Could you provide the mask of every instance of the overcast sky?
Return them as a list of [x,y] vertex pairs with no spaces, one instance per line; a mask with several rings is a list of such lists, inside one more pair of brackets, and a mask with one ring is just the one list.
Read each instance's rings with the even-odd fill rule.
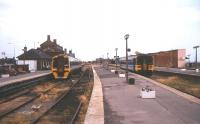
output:
[[186,49],[187,54],[192,54],[191,59],[193,59],[195,52],[192,46],[200,45],[200,0],[0,0],[0,52],[5,52],[7,57],[14,57],[14,47],[16,56],[20,55],[25,44],[30,49],[36,47],[46,40],[46,36],[50,34],[52,39],[57,39],[58,44],[69,50],[70,48],[75,53],[77,58],[84,60],[94,60],[95,58],[102,57],[106,58],[109,52],[109,58],[113,58],[115,54],[115,48],[118,48],[118,52],[119,56],[125,56],[125,44],[124,35],[127,33],[131,34],[128,40],[128,45],[131,50],[130,55],[137,51],[144,53],[149,53],[174,49]]

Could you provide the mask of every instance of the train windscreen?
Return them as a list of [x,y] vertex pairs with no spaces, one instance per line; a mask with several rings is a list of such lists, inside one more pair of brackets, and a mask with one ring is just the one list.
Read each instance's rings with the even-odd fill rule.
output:
[[150,56],[146,56],[148,55],[144,56],[138,56],[137,59],[137,64],[142,64],[140,65],[145,64],[152,64],[153,62],[153,58]]
[[68,58],[62,57],[64,56],[60,56],[56,58],[54,58],[54,60],[53,64],[54,68],[57,68],[58,74],[58,76],[62,77],[64,74],[64,69],[69,67],[69,62]]

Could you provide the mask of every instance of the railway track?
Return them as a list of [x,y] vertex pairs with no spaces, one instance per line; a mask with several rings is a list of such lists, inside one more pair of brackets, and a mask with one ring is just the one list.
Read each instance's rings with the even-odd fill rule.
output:
[[51,79],[50,76],[44,76],[44,77],[33,79],[26,81],[24,81],[12,84],[6,85],[2,87],[0,87],[0,104],[4,102],[9,101],[9,100],[14,98],[20,96],[29,92],[29,90],[38,85],[46,81],[48,81],[48,79]]
[[[51,96],[53,90],[57,89],[58,87],[62,87],[62,84],[65,82],[57,82],[55,83],[47,88],[47,89],[40,91],[35,91],[35,93],[33,92],[30,94],[26,94],[28,95],[19,98],[15,98],[17,99],[11,103],[9,104],[5,103],[1,105],[3,106],[7,106],[7,109],[0,110],[1,116],[0,114],[1,121],[0,119],[0,123],[6,123],[10,121],[10,118],[14,119],[15,122],[15,118],[19,116],[19,115],[22,116],[22,115],[28,119],[32,120],[33,119],[37,118],[37,114],[36,116],[37,111],[33,109],[37,109],[37,107],[42,106],[40,105],[45,106],[45,104],[48,104],[48,100],[46,100],[47,95],[48,96]],[[12,104],[14,104],[14,107],[12,107]]]
[[51,82],[47,82],[49,83],[41,84],[47,86],[48,84],[48,89],[46,89],[40,92],[36,92],[35,90],[37,90],[37,86],[36,88],[29,89],[27,92],[27,90],[21,94],[5,100],[0,103],[0,118],[2,118],[18,109],[23,106],[29,103],[35,99],[41,96],[43,94],[41,93],[46,93],[53,88],[57,86],[58,85]]
[[[53,86],[44,92],[35,92],[21,93],[27,95],[23,96],[25,95],[19,96],[22,98],[17,100],[22,102],[18,105],[12,108],[11,105],[7,105],[8,109],[1,110],[1,107],[0,108],[0,123],[10,123],[14,122],[21,123],[21,121],[25,121],[25,122],[34,124],[43,122],[45,117],[50,115],[49,114],[51,113],[59,108],[62,108],[62,104],[66,102],[70,102],[71,101],[74,106],[76,106],[74,110],[74,113],[69,120],[73,123],[76,118],[78,114],[82,104],[78,98],[77,94],[79,90],[76,91],[75,89],[80,89],[79,82],[80,84],[81,80],[85,77],[87,71],[85,71],[78,79],[72,78],[70,80],[62,81],[55,83],[55,86]],[[6,106],[6,102],[0,104],[0,105],[5,106]],[[9,99],[7,102],[12,103]],[[73,77],[78,77],[77,75]],[[75,100],[70,100],[73,98]],[[61,114],[60,117],[62,117]],[[63,119],[58,119],[61,120]]]
[[51,123],[52,124],[73,124],[76,120],[79,114],[79,112],[82,106],[83,105],[81,99],[80,101],[80,96],[84,94],[86,86],[87,86],[87,82],[88,82],[90,77],[88,76],[89,70],[86,70],[86,71],[81,77],[72,87],[69,91],[65,93],[61,99],[56,103],[55,102],[55,106],[54,106],[37,121],[37,124]]

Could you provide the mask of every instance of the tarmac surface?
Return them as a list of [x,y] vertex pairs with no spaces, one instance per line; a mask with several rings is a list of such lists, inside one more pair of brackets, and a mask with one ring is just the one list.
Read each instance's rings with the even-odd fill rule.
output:
[[[148,80],[143,79],[135,74],[129,73],[129,77],[135,77],[135,85],[131,85],[126,83],[125,78],[120,78],[115,74],[99,66],[95,68],[96,72],[99,77],[102,84],[103,93],[104,109],[104,123],[107,124],[200,124],[200,105],[184,98],[166,89],[155,84]],[[147,85],[156,90],[156,99],[142,99],[139,95],[142,88],[147,86]]]

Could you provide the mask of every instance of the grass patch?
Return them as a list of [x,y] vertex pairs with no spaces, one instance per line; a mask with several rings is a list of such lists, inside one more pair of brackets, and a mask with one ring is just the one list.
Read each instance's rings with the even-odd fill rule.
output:
[[155,73],[151,78],[156,81],[169,86],[179,90],[186,93],[190,94],[196,97],[200,98],[200,78],[196,77],[184,76],[178,75],[162,74]]

